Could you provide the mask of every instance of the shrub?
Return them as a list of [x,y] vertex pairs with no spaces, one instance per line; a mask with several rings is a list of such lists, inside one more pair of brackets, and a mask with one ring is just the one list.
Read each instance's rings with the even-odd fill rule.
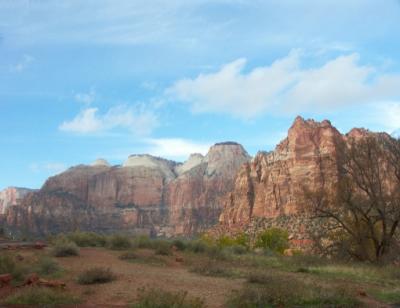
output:
[[187,245],[183,240],[177,239],[172,242],[173,246],[175,246],[177,250],[182,251],[184,251],[187,247]]
[[169,292],[158,289],[151,288],[151,289],[140,288],[138,291],[138,296],[137,303],[130,306],[133,308],[165,308],[169,307],[176,308],[201,308],[205,307],[204,301],[199,298],[188,298],[187,292]]
[[108,246],[110,249],[117,250],[121,250],[128,249],[132,247],[132,243],[130,238],[128,236],[120,235],[114,235],[110,237],[108,241]]
[[244,246],[236,244],[230,247],[225,248],[224,251],[238,255],[241,255],[247,253],[247,248]]
[[0,255],[0,274],[12,274],[14,280],[19,281],[23,280],[24,276],[27,272],[28,268],[25,266],[23,266],[16,262],[14,260],[11,255],[5,254],[4,255]]
[[80,247],[104,247],[106,244],[107,240],[105,236],[91,232],[81,232],[77,231],[67,235],[67,239],[75,243]]
[[61,269],[57,262],[56,262],[52,259],[48,257],[44,257],[40,259],[39,260],[37,266],[37,272],[42,275],[51,275],[56,273],[60,271]]
[[60,241],[57,241],[52,250],[52,255],[56,257],[61,257],[78,256],[79,254],[79,249],[77,245],[73,242],[72,242],[64,240]]
[[78,283],[86,285],[89,284],[100,284],[110,282],[116,279],[115,273],[114,275],[109,268],[95,267],[90,269],[89,269],[81,273],[78,278]]
[[288,236],[288,232],[285,230],[278,228],[269,228],[264,231],[260,234],[258,235],[255,246],[260,248],[269,249],[275,252],[282,254],[289,246]]
[[138,257],[134,251],[129,251],[124,253],[119,256],[119,259],[124,260],[134,260],[138,258]]
[[220,248],[216,246],[211,246],[207,248],[207,256],[211,259],[222,261],[225,261],[229,259],[230,258],[229,253],[228,251]]
[[171,246],[169,242],[163,241],[159,240],[161,241],[154,241],[155,254],[160,255],[171,255],[172,253],[172,251]]
[[0,274],[13,273],[16,269],[17,266],[15,262],[11,256],[7,255],[0,255]]
[[201,262],[191,267],[190,271],[204,276],[225,277],[227,277],[232,276],[232,272],[228,269],[222,264],[218,262],[210,260],[209,260],[205,262]]
[[280,276],[269,273],[251,273],[248,278],[248,282],[251,283],[239,291],[234,293],[229,299],[227,303],[227,307],[268,307],[272,306],[287,307],[307,307],[311,306],[316,307],[355,307],[359,305],[358,301],[346,293],[345,289],[325,289],[313,284],[309,284],[296,280],[292,277],[288,277]]
[[76,304],[80,302],[79,299],[61,291],[56,291],[51,289],[45,288],[32,287],[30,288],[25,288],[10,296],[6,299],[5,303],[11,305],[63,305]]
[[149,237],[145,235],[140,235],[142,236],[137,236],[134,240],[134,244],[139,248],[152,248],[153,246],[152,241]]
[[254,272],[255,273],[250,273],[247,279],[247,280],[249,283],[264,284],[270,283],[270,277],[262,273]]
[[216,240],[216,242],[217,246],[221,248],[232,246],[237,244],[236,243],[235,238],[229,237],[231,236],[224,235],[220,237]]
[[203,253],[207,250],[208,246],[206,243],[200,240],[195,240],[197,241],[192,241],[188,244],[187,249],[195,253]]

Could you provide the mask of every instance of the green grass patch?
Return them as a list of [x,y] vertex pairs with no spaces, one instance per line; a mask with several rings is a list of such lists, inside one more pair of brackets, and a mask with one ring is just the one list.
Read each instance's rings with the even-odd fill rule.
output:
[[66,240],[58,240],[54,245],[51,251],[51,254],[55,257],[65,257],[78,256],[79,254],[79,249],[77,245],[73,242]]
[[337,288],[323,288],[315,284],[306,283],[292,277],[288,277],[273,273],[251,273],[248,277],[249,284],[239,291],[233,292],[226,304],[227,307],[291,307],[297,306],[302,307],[355,307],[359,306],[359,302],[355,298],[348,294],[345,289]]
[[107,246],[109,249],[116,250],[124,250],[128,249],[132,247],[132,241],[130,237],[125,235],[114,235],[110,237],[107,242]]
[[177,292],[170,292],[159,289],[150,288],[151,289],[142,288],[138,290],[138,295],[137,302],[129,306],[132,308],[202,308],[206,307],[203,300],[199,298],[193,298],[189,297],[187,292],[183,291]]
[[388,304],[396,305],[400,305],[400,289],[398,288],[397,289],[385,290],[387,289],[380,290],[376,289],[372,289],[367,292],[373,296],[371,297],[373,297],[378,300],[384,302]]
[[207,260],[193,264],[190,268],[190,271],[197,274],[205,276],[222,277],[230,277],[234,276],[234,274],[233,270],[224,264],[220,262],[213,260]]
[[56,278],[56,277],[60,277],[62,273],[62,269],[60,265],[54,260],[51,258],[47,256],[42,256],[44,257],[39,258],[38,262],[36,263],[35,270],[40,276],[46,276]]
[[66,238],[71,241],[78,245],[80,247],[103,247],[106,245],[107,241],[107,237],[104,235],[99,234],[92,232],[83,232],[77,231],[66,235]]
[[108,268],[97,267],[93,267],[81,273],[78,277],[78,283],[81,284],[85,285],[92,284],[101,284],[110,282],[116,279],[116,275]]
[[318,275],[326,278],[343,279],[355,282],[371,283],[384,285],[389,286],[398,285],[400,281],[395,273],[396,269],[393,267],[382,267],[370,265],[358,264],[332,264],[334,265],[316,266],[312,266],[308,268],[310,273]]
[[119,259],[124,260],[134,260],[138,259],[138,256],[136,252],[134,251],[129,251],[122,253],[119,257]]
[[30,287],[32,288],[25,288],[10,296],[5,300],[5,304],[14,305],[42,305],[49,306],[62,305],[77,304],[81,301],[76,297],[62,291],[58,291],[46,288]]

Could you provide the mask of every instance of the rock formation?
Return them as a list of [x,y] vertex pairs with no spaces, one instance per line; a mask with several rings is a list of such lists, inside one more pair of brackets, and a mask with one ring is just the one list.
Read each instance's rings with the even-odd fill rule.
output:
[[78,229],[104,232],[127,231],[168,235],[177,234],[192,234],[204,229],[217,222],[223,204],[219,201],[227,192],[232,190],[234,177],[241,164],[251,159],[241,145],[234,143],[223,143],[214,145],[205,157],[199,154],[194,154],[183,164],[147,155],[132,155],[120,166],[110,166],[104,159],[98,159],[91,166],[79,165],[47,180],[40,191],[29,195],[17,206],[10,207],[7,212],[7,229],[12,233],[27,233],[41,235],[52,233],[72,231]]
[[9,187],[0,192],[0,215],[4,215],[7,209],[11,206],[17,205],[22,199],[25,195],[32,191],[31,189],[15,187]]
[[272,152],[259,152],[252,160],[240,144],[232,142],[219,143],[211,147],[207,155],[193,154],[183,164],[147,155],[132,155],[120,166],[110,166],[104,159],[99,159],[89,166],[83,165],[77,166],[49,179],[40,191],[27,195],[18,205],[9,207],[6,214],[8,231],[16,233],[24,229],[31,234],[45,235],[49,233],[71,231],[76,229],[109,232],[119,231],[146,232],[161,235],[191,235],[214,226],[211,232],[224,233],[236,230],[249,230],[278,226],[289,230],[293,243],[307,243],[310,239],[305,236],[307,229],[319,227],[302,213],[302,197],[304,187],[318,188],[323,186],[327,188],[336,183],[339,175],[341,148],[352,138],[362,138],[374,133],[364,129],[354,129],[344,136],[327,121],[318,122],[297,117],[288,132],[288,136]]
[[224,210],[219,220],[223,224],[228,225],[246,224],[254,217],[263,217],[268,218],[299,213],[299,199],[303,185],[309,185],[313,187],[319,187],[325,182],[334,182],[338,171],[337,160],[338,150],[344,141],[343,137],[337,129],[333,127],[329,121],[317,122],[310,120],[306,121],[298,116],[288,132],[288,137],[279,144],[274,151],[268,153],[264,152],[259,152],[252,161],[244,164],[238,173],[235,183],[235,188],[227,197]]
[[310,218],[307,211],[303,211],[306,203],[304,199],[304,189],[315,191],[322,188],[331,190],[338,181],[343,147],[351,140],[356,140],[373,135],[390,136],[383,133],[374,133],[365,129],[355,128],[345,135],[343,135],[327,121],[318,122],[297,117],[288,132],[288,136],[276,146],[275,150],[271,152],[260,152],[250,161],[241,167],[236,177],[233,191],[228,193],[224,201],[225,205],[219,220],[219,225],[213,228],[210,232],[220,234],[243,232],[244,231],[252,235],[265,228],[278,227],[288,230],[293,244],[298,247],[309,246],[313,239],[320,233],[323,222]]
[[204,158],[197,154],[191,156],[187,162],[177,168],[180,173],[177,178],[169,183],[166,196],[166,201],[169,206],[169,223],[172,228],[172,234],[191,234],[197,231],[203,230],[214,225],[218,222],[218,217],[222,209],[222,198],[233,189],[233,185],[236,174],[242,164],[249,161],[250,157],[240,144],[232,142],[218,143],[212,147]]

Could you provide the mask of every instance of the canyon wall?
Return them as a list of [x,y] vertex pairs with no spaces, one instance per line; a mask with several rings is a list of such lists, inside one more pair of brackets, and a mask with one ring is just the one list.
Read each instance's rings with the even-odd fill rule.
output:
[[41,235],[78,230],[88,230],[100,232],[117,232],[121,231],[159,235],[189,235],[206,229],[217,222],[222,209],[222,202],[219,201],[225,194],[233,189],[233,182],[237,171],[243,163],[251,159],[243,147],[236,143],[228,142],[214,145],[205,156],[194,154],[183,164],[147,155],[131,155],[122,166],[110,166],[104,159],[97,160],[91,166],[79,165],[48,179],[40,190],[25,197],[20,204],[8,208],[6,218],[7,231],[15,234],[22,233]]

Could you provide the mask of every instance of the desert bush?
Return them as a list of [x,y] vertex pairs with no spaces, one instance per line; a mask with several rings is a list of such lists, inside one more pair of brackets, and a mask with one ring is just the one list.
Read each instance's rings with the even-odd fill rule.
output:
[[116,277],[114,273],[108,268],[97,267],[93,267],[81,273],[78,278],[78,283],[81,284],[85,285],[92,284],[100,284],[110,282],[116,279]]
[[265,249],[269,249],[273,251],[281,254],[289,247],[288,232],[285,230],[278,228],[270,228],[263,231],[263,232],[258,235],[255,246],[261,248]]
[[114,235],[110,237],[107,242],[107,247],[114,250],[123,250],[128,249],[132,247],[132,242],[130,238],[128,236],[124,235]]
[[221,247],[215,246],[209,246],[206,251],[209,258],[214,260],[225,261],[230,259],[231,257],[228,250],[224,249],[219,248]]
[[227,307],[271,307],[269,306],[290,307],[296,306],[303,307],[356,307],[359,303],[343,289],[325,289],[318,286],[304,283],[296,280],[292,277],[287,277],[264,273],[251,273],[248,278],[249,285],[246,286],[241,290],[232,294],[227,303]]
[[236,244],[237,245],[235,245],[228,247],[227,247],[223,250],[229,254],[233,254],[240,255],[244,254],[248,252],[247,248],[245,246]]
[[81,301],[79,299],[69,294],[63,292],[45,288],[32,287],[30,288],[24,288],[10,296],[4,302],[9,305],[47,305],[45,306],[77,304]]
[[134,260],[138,258],[137,254],[133,251],[128,251],[126,252],[125,252],[119,256],[119,259],[124,260]]
[[232,271],[222,264],[220,262],[212,260],[206,260],[208,261],[198,263],[193,265],[190,269],[190,271],[204,276],[225,277],[233,276],[232,275]]
[[199,298],[189,298],[187,292],[170,292],[159,289],[153,289],[155,288],[148,289],[144,288],[140,288],[138,291],[138,296],[137,303],[131,305],[130,308],[201,308],[205,307],[204,301]]
[[190,242],[189,242],[187,246],[187,250],[188,250],[195,253],[202,253],[206,252],[207,248],[208,248],[208,244],[207,244],[201,240],[195,240]]
[[66,235],[67,239],[75,243],[80,247],[103,247],[107,244],[107,240],[106,236],[102,235],[92,232],[81,232],[77,231]]
[[216,245],[221,248],[232,246],[237,244],[236,243],[235,238],[231,237],[227,235],[223,235],[216,239]]
[[373,289],[368,292],[370,294],[375,298],[386,303],[391,304],[395,307],[398,307],[400,304],[400,289],[396,288],[392,288],[389,290],[383,290]]
[[248,275],[247,280],[249,283],[264,284],[270,283],[270,278],[269,276],[264,274],[264,273],[257,272],[253,272]]
[[152,241],[148,236],[144,235],[140,235],[140,236],[135,237],[133,243],[134,241],[134,245],[139,248],[149,248],[149,249],[153,247]]
[[176,247],[176,249],[180,251],[184,251],[187,247],[187,243],[183,240],[179,239],[175,239],[172,243],[172,245]]
[[7,254],[4,254],[0,255],[0,274],[12,274],[14,280],[18,281],[22,280],[27,271],[27,268],[22,266],[16,262],[15,261],[11,255]]
[[9,255],[5,255],[7,254],[3,255],[0,255],[0,274],[13,273],[15,270],[17,266],[13,258]]
[[155,254],[160,255],[171,255],[172,253],[171,245],[169,242],[161,240],[157,240],[153,242],[153,247],[155,250]]
[[53,256],[57,257],[61,257],[78,256],[79,254],[79,249],[77,245],[73,242],[65,240],[60,240],[55,243],[55,244],[51,252]]
[[36,266],[36,271],[41,275],[51,275],[56,273],[60,271],[61,270],[61,266],[60,268],[59,264],[49,257],[43,257],[41,258],[40,258]]

